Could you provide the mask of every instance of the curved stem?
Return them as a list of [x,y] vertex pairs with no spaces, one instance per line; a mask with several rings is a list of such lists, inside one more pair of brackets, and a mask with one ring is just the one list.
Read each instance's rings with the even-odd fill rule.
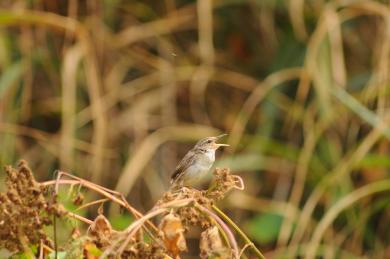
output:
[[252,247],[253,251],[259,256],[259,258],[265,259],[265,257],[260,251],[254,244],[239,227],[223,212],[217,207],[214,205],[213,204],[213,209],[229,224],[234,228],[245,241],[245,243]]
[[234,258],[239,258],[239,252],[237,242],[232,232],[222,219],[212,212],[212,211],[205,207],[199,204],[195,203],[195,207],[196,207],[204,213],[206,213],[216,221],[223,229],[226,234],[227,234],[229,241],[231,244],[234,254]]

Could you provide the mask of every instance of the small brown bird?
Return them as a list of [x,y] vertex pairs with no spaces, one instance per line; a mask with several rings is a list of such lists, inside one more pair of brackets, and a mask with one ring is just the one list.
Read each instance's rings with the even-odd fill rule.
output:
[[215,152],[219,147],[224,146],[230,146],[226,144],[220,144],[216,143],[217,140],[227,135],[228,134],[224,134],[214,137],[208,137],[201,140],[185,155],[176,168],[174,172],[171,177],[171,181],[172,187],[193,186],[199,184],[206,175],[213,164],[215,160]]

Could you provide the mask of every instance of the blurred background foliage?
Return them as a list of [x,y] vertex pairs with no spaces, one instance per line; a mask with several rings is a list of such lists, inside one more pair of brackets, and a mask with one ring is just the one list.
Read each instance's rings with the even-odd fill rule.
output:
[[[219,1],[166,0],[162,1],[79,0],[1,0],[0,6],[0,165],[14,164],[20,158],[26,159],[39,180],[52,179],[55,169],[61,169],[124,193],[132,205],[143,211],[148,210],[168,186],[169,176],[178,161],[199,138],[224,132],[229,134],[227,141],[231,146],[218,155],[218,166],[228,166],[243,177],[246,183],[245,192],[235,192],[221,205],[237,223],[247,231],[266,256],[287,257],[315,253],[327,258],[365,256],[371,258],[390,257],[390,184],[389,180],[390,96],[389,80],[390,42],[390,10],[388,1],[304,1],[300,0],[278,1],[235,0]],[[111,210],[112,218],[119,217],[117,225],[120,229],[129,221]]]

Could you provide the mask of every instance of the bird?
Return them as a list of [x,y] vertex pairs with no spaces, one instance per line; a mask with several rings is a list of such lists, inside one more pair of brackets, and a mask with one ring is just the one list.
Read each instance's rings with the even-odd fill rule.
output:
[[215,160],[215,153],[218,148],[222,146],[230,146],[227,144],[220,144],[215,142],[228,134],[222,134],[222,135],[211,137],[207,137],[198,141],[196,145],[185,155],[176,167],[171,177],[171,189],[178,187],[193,187],[197,185],[202,182],[205,177],[212,166]]

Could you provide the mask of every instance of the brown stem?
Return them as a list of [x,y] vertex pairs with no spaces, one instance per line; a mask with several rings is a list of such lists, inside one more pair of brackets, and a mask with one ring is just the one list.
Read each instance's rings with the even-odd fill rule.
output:
[[213,204],[213,209],[230,225],[238,232],[241,237],[245,240],[246,244],[250,245],[254,251],[259,257],[260,258],[265,259],[264,255],[260,252],[254,244],[239,227],[235,224],[233,220],[232,220],[223,212],[217,207],[214,205]]
[[[138,211],[127,203],[122,198],[120,199],[111,194],[112,191],[108,189],[95,184],[80,178],[67,174],[65,175],[69,176],[76,179],[75,180],[67,179],[62,179],[52,180],[40,183],[43,186],[56,185],[58,191],[58,185],[63,184],[79,184],[94,191],[95,191],[100,194],[114,202],[126,208],[129,212],[133,214],[136,219],[140,219],[143,215]],[[157,228],[152,222],[148,221],[147,220],[147,224],[153,229],[155,233],[159,233]],[[153,237],[153,235],[150,236]],[[105,191],[108,190],[110,191]]]
[[238,259],[239,257],[239,251],[236,239],[235,239],[234,235],[230,229],[220,217],[207,208],[199,204],[195,204],[195,208],[196,207],[204,213],[208,214],[211,217],[221,226],[228,237],[234,253],[234,258]]

